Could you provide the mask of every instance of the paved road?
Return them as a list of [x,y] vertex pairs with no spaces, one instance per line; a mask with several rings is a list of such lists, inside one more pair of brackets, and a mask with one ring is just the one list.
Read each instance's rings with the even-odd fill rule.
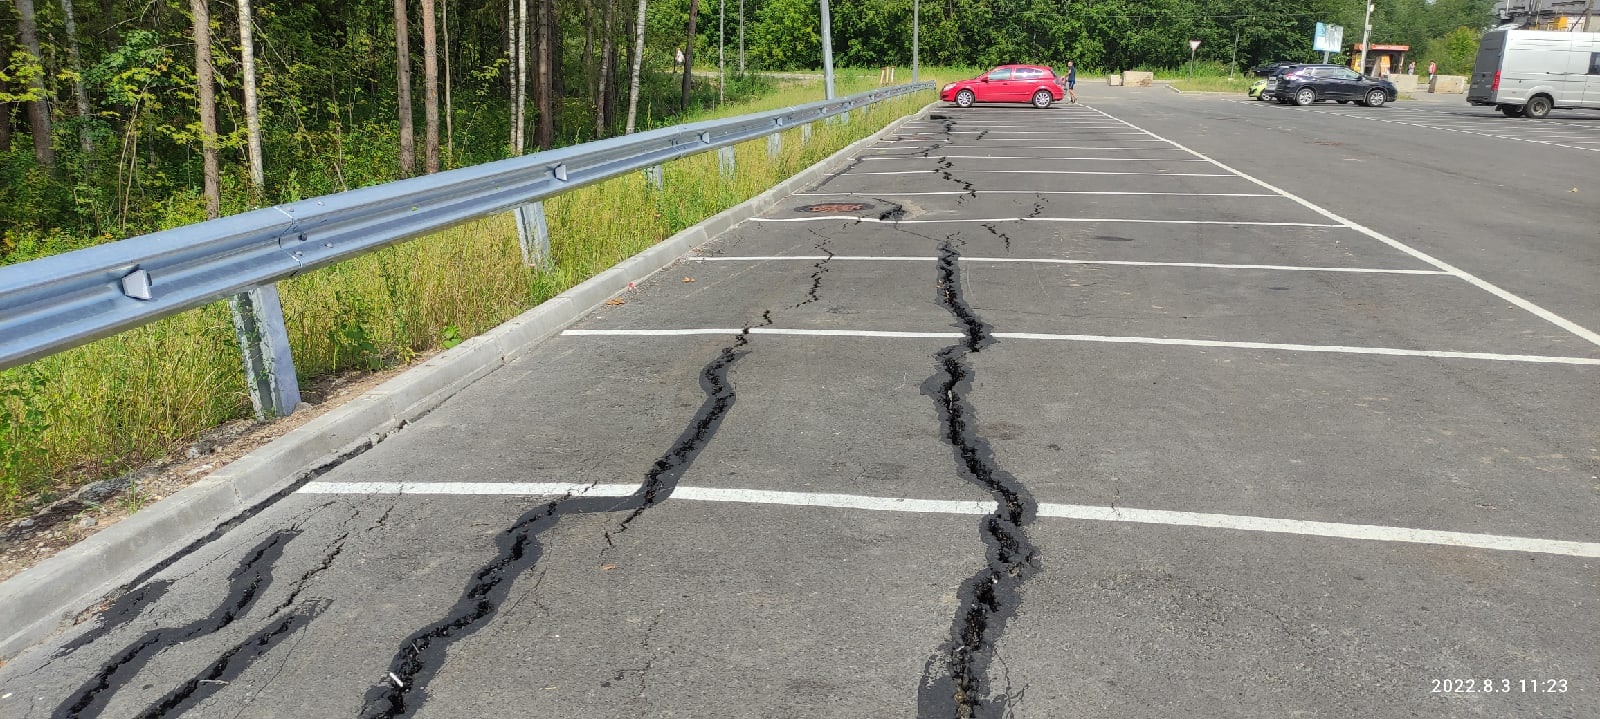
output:
[[1310,112],[1151,92],[1094,90],[1080,107],[935,109],[787,206],[744,224],[395,435],[176,562],[78,629],[0,669],[0,713],[9,716],[842,717],[1586,717],[1600,715],[1600,417],[1597,413],[1600,156],[1557,147],[1364,119],[1413,117],[1404,107]]

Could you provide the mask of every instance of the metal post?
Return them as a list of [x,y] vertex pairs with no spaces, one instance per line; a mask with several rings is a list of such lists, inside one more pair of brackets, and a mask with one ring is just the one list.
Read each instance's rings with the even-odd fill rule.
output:
[[730,146],[722,147],[717,149],[719,171],[724,178],[732,178],[734,174],[735,170],[736,157],[734,148]]
[[643,173],[648,183],[656,190],[662,190],[664,186],[664,175],[662,166],[657,165],[644,168]]
[[835,89],[831,40],[831,25],[829,7],[829,0],[820,0],[821,26],[821,39],[824,69],[825,99],[831,100],[835,98]]
[[913,0],[913,26],[912,49],[912,74],[911,81],[914,83],[919,82],[919,33],[920,25],[919,18],[920,0]]
[[276,283],[247,290],[231,297],[229,301],[237,337],[242,350],[247,384],[257,420],[290,415],[301,401],[294,365]]
[[781,154],[782,148],[782,138],[781,133],[774,133],[768,136],[767,148],[769,159],[775,160]]
[[517,207],[515,211],[518,236],[526,266],[548,270],[550,257],[549,232],[542,202],[535,202]]
[[1371,15],[1374,8],[1374,3],[1369,0],[1366,4],[1364,27],[1358,70],[1362,75],[1366,75],[1366,65],[1367,51],[1370,44],[1371,27]]
[[744,31],[744,0],[739,0],[738,9],[738,67],[741,78],[746,73],[745,56]]
[[[1235,39],[1233,44],[1232,55],[1232,59],[1230,63],[1230,69],[1229,80],[1231,81],[1234,75],[1235,67],[1237,63],[1237,48],[1239,37],[1239,31],[1236,29]],[[1327,62],[1325,58],[1324,65]]]
[[801,126],[800,133],[801,144],[804,145],[809,142],[813,131],[813,127],[811,122]]

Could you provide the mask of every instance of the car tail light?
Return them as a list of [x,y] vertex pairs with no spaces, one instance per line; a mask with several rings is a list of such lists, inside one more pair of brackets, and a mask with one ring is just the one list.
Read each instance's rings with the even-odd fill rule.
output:
[[1497,91],[1500,83],[1501,77],[1501,71],[1497,70],[1494,75],[1494,76],[1491,88],[1492,91]]

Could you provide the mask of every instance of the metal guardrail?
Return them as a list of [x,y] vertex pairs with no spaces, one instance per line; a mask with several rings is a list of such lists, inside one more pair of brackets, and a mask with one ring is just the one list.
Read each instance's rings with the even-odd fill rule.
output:
[[543,264],[548,251],[541,200],[587,185],[642,169],[656,186],[661,185],[660,163],[715,149],[721,150],[721,170],[732,172],[732,145],[769,136],[769,153],[781,148],[780,132],[868,105],[933,87],[933,83],[915,83],[774,111],[668,127],[275,206],[0,268],[0,369],[19,365],[230,296],[257,415],[288,414],[299,401],[275,282],[375,250],[493,214],[517,210],[519,235],[529,264]]

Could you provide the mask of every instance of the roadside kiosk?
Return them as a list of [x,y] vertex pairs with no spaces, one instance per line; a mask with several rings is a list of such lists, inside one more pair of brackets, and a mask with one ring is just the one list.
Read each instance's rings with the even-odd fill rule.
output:
[[1367,47],[1366,58],[1368,66],[1364,69],[1356,66],[1360,63],[1362,43],[1354,43],[1349,53],[1351,69],[1373,77],[1383,77],[1393,74],[1400,74],[1406,66],[1406,56],[1409,50],[1408,45],[1395,45],[1373,44]]

